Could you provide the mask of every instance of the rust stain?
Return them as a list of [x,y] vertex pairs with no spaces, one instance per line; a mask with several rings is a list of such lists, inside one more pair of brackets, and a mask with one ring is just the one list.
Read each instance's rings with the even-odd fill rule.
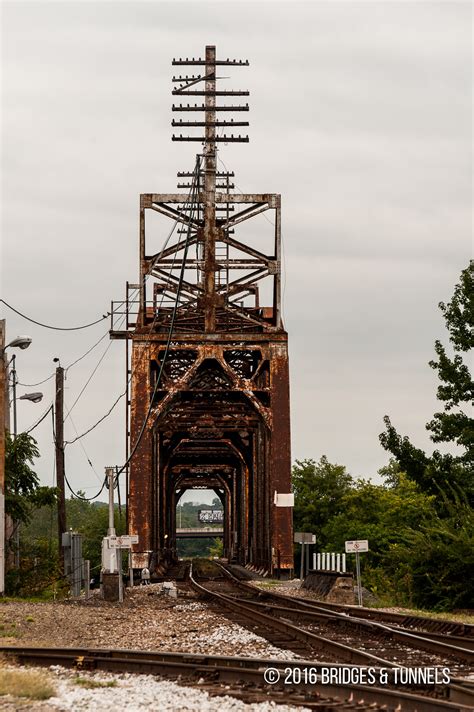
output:
[[[194,171],[178,174],[189,179],[190,193],[143,194],[140,199],[140,277],[137,285],[131,285],[124,302],[112,309],[111,337],[131,340],[129,436],[129,451],[134,453],[130,463],[128,504],[130,532],[139,534],[139,544],[134,547],[134,562],[149,561],[154,567],[176,555],[176,503],[187,488],[211,487],[225,504],[224,545],[228,558],[281,574],[293,569],[292,509],[274,506],[274,494],[291,492],[289,381],[287,335],[281,320],[281,203],[279,194],[234,194],[231,172],[217,172],[215,151],[216,133],[216,65],[236,62],[216,59],[215,47],[205,48],[206,96],[203,106],[205,131],[203,161]],[[238,239],[238,225],[267,210],[273,212],[272,248],[268,254]],[[176,221],[182,234],[187,235],[155,254],[148,253],[147,216],[153,211]],[[264,278],[273,285],[271,305],[260,305],[259,287]],[[117,327],[119,315],[126,314],[126,328]],[[174,94],[186,94],[186,79]],[[186,254],[184,271],[177,270]]]

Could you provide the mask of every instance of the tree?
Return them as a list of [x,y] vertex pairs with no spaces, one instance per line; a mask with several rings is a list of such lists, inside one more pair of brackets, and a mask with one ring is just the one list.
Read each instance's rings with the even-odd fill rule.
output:
[[444,491],[450,491],[448,485],[461,488],[465,493],[470,503],[474,503],[474,420],[467,412],[474,397],[474,386],[468,366],[464,362],[462,354],[468,354],[474,346],[474,311],[473,262],[461,274],[459,283],[455,287],[453,296],[447,304],[440,302],[439,306],[444,316],[453,352],[451,357],[438,339],[435,343],[436,359],[430,361],[429,365],[438,372],[440,383],[437,390],[437,397],[444,405],[444,409],[434,414],[433,418],[426,426],[434,443],[454,443],[458,448],[458,454],[443,454],[436,450],[430,456],[412,444],[407,436],[400,436],[388,417],[384,418],[386,429],[380,436],[381,445],[393,455],[403,471],[426,490],[438,495],[440,486]]
[[330,463],[324,454],[317,463],[313,459],[297,460],[292,469],[292,476],[293,488],[295,496],[294,521],[295,530],[311,532],[320,535],[327,522],[341,511],[341,503],[344,496],[350,489],[352,482],[352,478],[346,471],[345,466]]
[[46,505],[53,505],[56,500],[56,489],[40,485],[38,476],[31,467],[34,463],[34,459],[39,457],[39,453],[36,440],[28,434],[22,433],[14,438],[7,432],[6,437],[5,470],[5,513],[10,516],[13,521],[25,523],[30,520],[33,509]]
[[404,532],[399,543],[390,547],[390,557],[396,570],[400,570],[404,567],[410,580],[411,597],[414,604],[427,608],[435,608],[439,610],[451,610],[455,608],[470,608],[474,599],[474,578],[467,573],[474,567],[474,510],[463,493],[453,489],[448,496],[443,490],[440,495],[444,501],[443,516],[436,514],[431,519],[421,520],[419,526]]
[[[22,433],[14,438],[6,431],[5,446],[5,513],[7,517],[7,545],[11,550],[18,547],[14,543],[20,523],[27,525],[37,510],[45,505],[52,506],[56,501],[56,489],[40,485],[38,476],[32,468],[34,461],[39,455],[36,440],[28,434]],[[31,592],[31,582],[34,581],[36,587],[44,576],[49,577],[56,564],[49,558],[49,563],[53,565],[43,566],[39,572],[34,564],[28,565],[25,573],[24,558],[23,554],[29,554],[21,549],[22,555],[19,567],[6,572],[6,590],[10,593],[20,593],[24,586]],[[30,560],[37,561],[38,547]],[[42,544],[39,548],[43,549]]]
[[464,412],[463,407],[471,407],[474,399],[474,384],[467,366],[459,352],[467,354],[474,346],[474,295],[473,274],[474,262],[469,267],[461,273],[460,282],[455,286],[454,295],[448,304],[441,302],[439,307],[444,315],[451,343],[455,352],[452,360],[447,354],[445,349],[439,340],[435,341],[436,360],[430,360],[429,365],[437,371],[441,383],[438,387],[437,398],[445,404],[443,412],[437,412],[426,427],[432,433],[431,438],[434,442],[454,442],[465,451],[458,460],[472,468],[474,464],[474,419]]

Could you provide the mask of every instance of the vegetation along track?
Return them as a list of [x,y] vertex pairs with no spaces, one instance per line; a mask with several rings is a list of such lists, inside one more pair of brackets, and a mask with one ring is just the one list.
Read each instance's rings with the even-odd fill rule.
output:
[[[416,634],[412,631],[391,627],[381,623],[348,616],[300,599],[261,591],[255,587],[240,581],[224,567],[220,566],[214,573],[219,571],[225,580],[205,584],[199,583],[196,576],[190,575],[191,586],[200,594],[211,598],[230,612],[233,618],[247,627],[251,627],[253,631],[278,646],[303,655],[317,651],[327,659],[354,664],[393,666],[449,666],[453,675],[473,672],[474,651],[453,644],[453,639],[431,639],[425,634]],[[236,596],[236,588],[245,595]]]
[[[329,684],[322,684],[320,677],[323,665],[307,661],[285,661],[268,659],[127,650],[76,648],[50,648],[10,647],[2,646],[0,654],[10,656],[20,663],[49,666],[56,665],[83,670],[152,674],[177,679],[183,684],[195,685],[213,695],[232,695],[246,702],[271,701],[282,704],[290,704],[326,712],[334,710],[351,710],[379,712],[473,712],[474,693],[465,686],[459,685],[434,686],[431,691],[434,697],[383,687],[333,682]],[[281,677],[277,683],[270,685],[265,682],[263,673],[268,667],[278,671]],[[332,669],[348,669],[333,664]],[[316,675],[316,679],[309,674],[310,670]],[[288,677],[294,682],[286,683]]]

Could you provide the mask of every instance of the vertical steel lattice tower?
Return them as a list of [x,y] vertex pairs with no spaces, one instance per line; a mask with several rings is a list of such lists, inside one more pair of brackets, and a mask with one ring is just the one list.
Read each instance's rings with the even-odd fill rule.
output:
[[[185,490],[196,488],[213,488],[224,506],[224,552],[229,559],[268,570],[275,575],[290,576],[293,568],[292,515],[290,492],[290,429],[287,336],[281,319],[281,231],[280,196],[276,194],[245,194],[234,192],[234,173],[218,169],[217,143],[248,142],[248,137],[227,132],[249,124],[232,118],[234,113],[248,112],[248,106],[226,103],[249,92],[217,89],[219,67],[249,66],[247,61],[216,59],[215,46],[206,46],[205,59],[173,59],[173,65],[191,66],[195,74],[173,77],[175,97],[193,97],[202,104],[176,104],[171,108],[187,118],[172,121],[173,127],[197,129],[200,135],[173,135],[173,141],[196,141],[203,146],[193,170],[178,173],[178,188],[188,192],[140,195],[140,282],[127,285],[125,301],[113,303],[111,337],[127,340],[127,460],[128,529],[140,537],[132,557],[135,568],[148,564],[153,569],[176,556],[176,503]],[[187,120],[197,114],[200,120]]]

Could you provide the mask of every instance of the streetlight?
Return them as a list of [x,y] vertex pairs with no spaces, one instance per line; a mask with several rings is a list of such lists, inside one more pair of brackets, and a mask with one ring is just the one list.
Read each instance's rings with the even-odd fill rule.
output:
[[18,336],[10,342],[5,346],[3,348],[3,352],[7,348],[11,346],[13,347],[17,347],[23,350],[29,347],[32,342],[32,338],[28,336]]
[[34,403],[40,402],[41,401],[43,397],[43,393],[39,392],[36,392],[32,393],[28,393],[21,396],[20,396],[19,400],[28,400]]
[[[16,386],[18,382],[17,380],[16,363],[16,355],[13,355],[8,365],[12,364],[11,372],[12,378],[12,400],[8,403],[13,405],[13,437],[16,438],[17,434],[17,405]],[[18,337],[5,347],[5,349],[9,346],[15,346],[21,349],[28,348],[31,342],[31,338],[24,336],[22,337]],[[41,401],[44,393],[38,392],[28,393],[20,396],[19,400],[27,400],[36,403]]]

